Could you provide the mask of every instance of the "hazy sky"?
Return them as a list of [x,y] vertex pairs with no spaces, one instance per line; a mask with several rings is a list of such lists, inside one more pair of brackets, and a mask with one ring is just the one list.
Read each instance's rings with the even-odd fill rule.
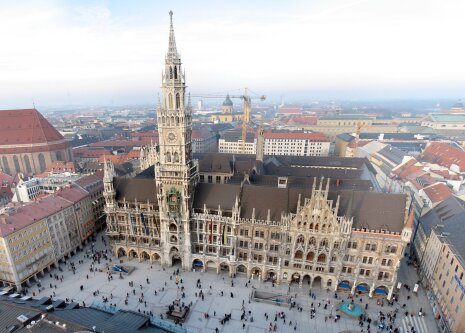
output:
[[233,91],[246,86],[258,92],[277,97],[285,95],[286,99],[419,98],[441,97],[452,98],[465,98],[465,43],[463,37],[465,30],[465,0],[330,0],[286,1],[281,0],[189,1],[42,1],[0,0],[0,108],[30,107],[34,99],[36,106],[101,104],[154,103],[161,81],[160,75],[168,42],[169,10],[173,10],[177,44],[183,60],[188,85],[193,93],[211,93]]

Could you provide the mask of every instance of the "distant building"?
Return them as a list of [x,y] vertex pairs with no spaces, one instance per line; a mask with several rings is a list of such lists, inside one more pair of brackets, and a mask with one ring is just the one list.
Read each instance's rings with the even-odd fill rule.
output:
[[246,137],[246,141],[244,145],[245,151],[242,151],[243,144],[242,141],[242,132],[239,130],[232,130],[222,134],[219,140],[218,147],[218,152],[223,153],[234,153],[238,154],[242,153],[249,154],[256,154],[256,140],[254,132],[247,132]]
[[458,113],[465,114],[465,108],[461,100],[459,99],[448,111],[448,113],[452,113],[453,114]]
[[429,127],[433,129],[442,131],[446,130],[465,131],[465,114],[431,114],[424,119],[421,124],[422,126]]
[[17,173],[32,174],[44,172],[51,163],[55,161],[61,161],[68,162],[73,160],[72,152],[68,142],[36,109],[23,109],[19,110],[0,110],[0,166],[7,174],[14,175]]
[[[313,133],[302,131],[278,131],[270,130],[263,132],[264,151],[264,155],[268,155],[309,156],[329,156],[330,143],[327,137],[321,133]],[[242,153],[242,132],[235,130],[223,134],[219,140],[219,147],[218,151],[221,153],[233,153],[237,154]],[[256,154],[258,142],[256,134],[248,132],[245,147],[245,154]]]
[[217,137],[216,133],[212,131],[209,127],[205,126],[195,129],[193,129],[192,134],[192,149],[194,153],[198,153],[215,152],[217,149]]
[[327,137],[321,133],[314,133],[303,131],[264,131],[264,154],[273,156],[276,155],[303,156],[329,156],[330,143]]

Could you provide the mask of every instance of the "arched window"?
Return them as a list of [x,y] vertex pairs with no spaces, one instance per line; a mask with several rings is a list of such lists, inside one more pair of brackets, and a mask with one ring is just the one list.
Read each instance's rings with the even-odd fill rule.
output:
[[171,156],[170,152],[167,152],[166,155],[166,162],[171,162]]
[[324,254],[320,254],[317,259],[318,262],[321,263],[322,263],[326,262],[326,255]]
[[315,226],[315,231],[318,231],[319,230],[319,226],[318,222]]
[[180,108],[180,96],[178,92],[176,95],[176,104],[175,104],[177,109]]
[[315,257],[315,256],[314,252],[309,252],[306,257],[306,260],[309,261],[313,261]]
[[2,158],[3,166],[3,168],[6,173],[11,174],[9,164],[7,159],[4,155]]
[[62,161],[62,156],[61,151],[56,151],[55,154],[56,156],[56,160],[61,161]]
[[177,79],[177,68],[175,65],[174,70],[174,79]]
[[173,162],[177,163],[178,161],[179,163],[179,156],[177,152],[176,151],[173,155]]
[[171,66],[169,69],[169,78],[172,79],[173,77],[173,69]]
[[16,172],[20,172],[21,170],[20,166],[19,161],[16,155],[15,156],[14,154],[13,159],[15,170]]
[[328,245],[328,240],[326,239],[324,239],[320,241],[320,247],[327,247]]
[[179,118],[177,115],[176,118],[175,117],[176,120],[176,124],[175,122],[176,126],[179,126]]
[[24,161],[27,173],[32,173],[32,171],[30,161],[28,156],[26,155],[24,155]]
[[173,126],[175,125],[175,119],[173,115],[170,119],[172,119],[170,121],[170,125]]
[[314,246],[316,245],[316,241],[315,237],[311,237],[309,240],[308,245],[310,246]]
[[296,244],[304,244],[305,242],[305,240],[303,235],[299,235],[297,238],[296,242],[298,243]]
[[169,109],[173,109],[173,97],[171,93],[169,93],[168,96],[168,107]]
[[41,153],[39,153],[38,157],[40,172],[44,172],[46,168],[45,158],[43,154]]
[[314,224],[312,223],[310,223],[309,228],[309,230],[313,230],[314,228]]
[[296,251],[294,255],[294,259],[301,259],[303,258],[303,254],[302,251],[298,250],[300,251]]

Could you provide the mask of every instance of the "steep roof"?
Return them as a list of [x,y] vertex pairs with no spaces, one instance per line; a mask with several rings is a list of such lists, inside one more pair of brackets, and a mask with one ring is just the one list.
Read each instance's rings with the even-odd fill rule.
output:
[[114,181],[114,186],[116,193],[116,200],[120,201],[124,199],[127,201],[135,201],[144,202],[157,203],[157,195],[156,184],[154,179],[142,178],[116,178]]
[[420,218],[419,222],[426,235],[430,235],[431,229],[438,225],[447,225],[449,222],[456,223],[457,219],[463,223],[463,216],[465,216],[465,201],[461,200],[455,196],[451,196],[445,200],[429,211],[422,216]]
[[18,208],[12,213],[8,215],[4,215],[0,216],[0,236],[5,237],[34,223],[44,218],[54,214],[66,207],[72,206],[72,203],[65,199],[59,196],[49,195],[36,202],[32,202]]
[[[311,187],[294,187],[280,188],[272,186],[258,186],[245,182],[241,191],[239,184],[199,184],[196,189],[196,196],[194,204],[194,208],[202,209],[204,204],[210,209],[217,209],[219,204],[225,210],[231,209],[234,204],[236,195],[240,198],[241,217],[267,220],[268,212],[272,221],[281,221],[281,213],[296,213],[299,194],[301,195],[301,203],[307,198],[311,198]],[[330,190],[328,198],[335,203],[339,194],[340,198],[339,215],[346,215],[354,218],[353,227],[357,229],[380,230],[395,232],[401,232],[404,224],[406,201],[406,195],[381,193],[370,191]]]
[[453,195],[453,191],[446,185],[443,183],[439,183],[439,182],[424,188],[423,190],[433,204],[436,203],[440,202],[446,199],[450,196]]
[[458,166],[461,172],[465,171],[465,151],[452,146],[446,143],[440,142],[430,142],[427,146],[423,152],[422,156],[424,160],[433,163],[438,164],[445,167],[450,168],[453,164]]
[[20,109],[16,110],[0,110],[0,145],[25,144],[49,143],[64,140],[64,137],[35,109]]

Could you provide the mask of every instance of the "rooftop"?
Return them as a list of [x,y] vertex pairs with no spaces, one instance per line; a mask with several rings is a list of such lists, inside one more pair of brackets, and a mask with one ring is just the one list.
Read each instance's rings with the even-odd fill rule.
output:
[[0,110],[0,145],[14,145],[27,144],[50,143],[64,140],[64,137],[35,109],[19,109],[17,110]]
[[433,184],[424,188],[423,190],[433,204],[438,203],[444,200],[453,195],[453,191],[445,184],[440,182]]
[[34,223],[40,220],[56,213],[67,207],[72,206],[72,203],[65,199],[59,196],[49,195],[35,202],[32,202],[18,208],[8,215],[0,215],[0,236],[5,237]]
[[465,151],[442,142],[430,142],[422,154],[423,159],[428,162],[438,164],[445,167],[449,168],[453,165],[457,165],[460,171],[461,172],[465,171]]

